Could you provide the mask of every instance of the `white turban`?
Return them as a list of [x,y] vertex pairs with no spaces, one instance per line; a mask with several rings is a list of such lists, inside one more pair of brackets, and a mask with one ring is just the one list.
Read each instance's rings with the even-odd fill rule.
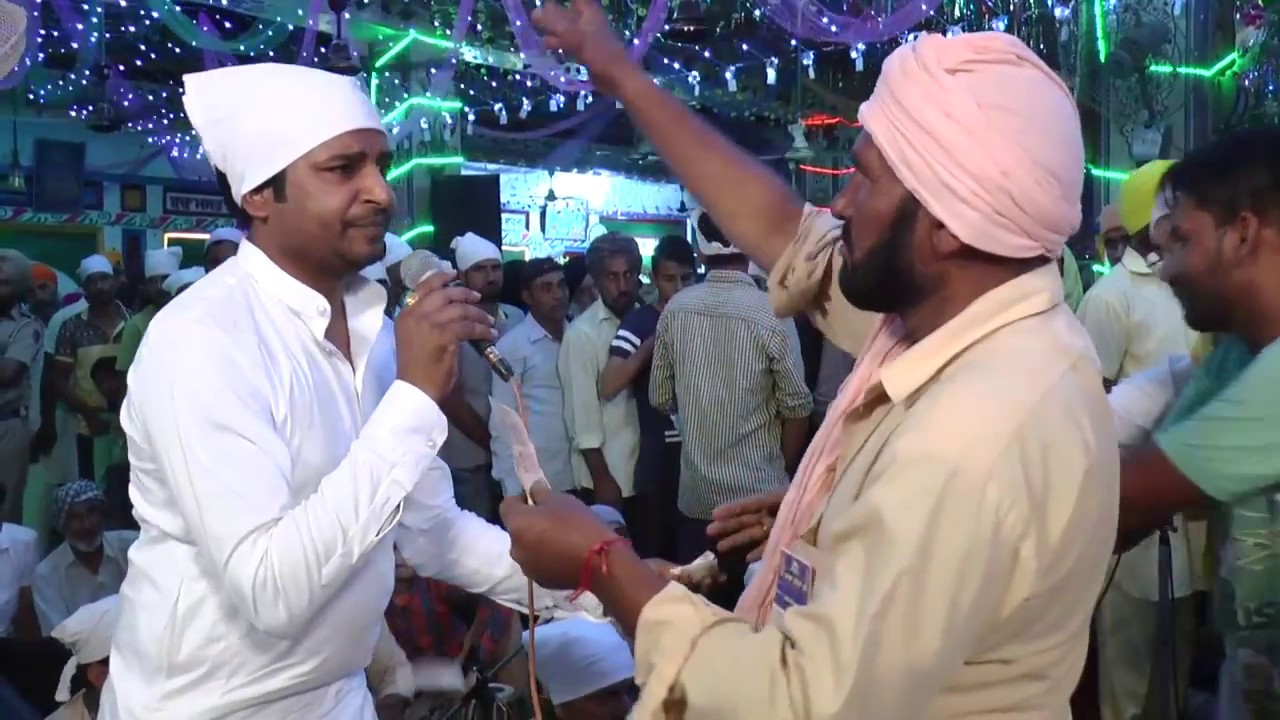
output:
[[222,227],[213,231],[206,240],[204,244],[204,250],[207,252],[210,246],[217,242],[224,241],[232,242],[238,245],[244,240],[244,233],[236,227]]
[[382,262],[376,262],[367,266],[360,270],[359,274],[364,277],[372,281],[390,282],[387,274],[386,269]]
[[109,656],[119,613],[119,595],[112,595],[81,607],[52,631],[49,635],[63,644],[72,652],[72,656],[64,666],[55,695],[55,701],[66,703],[70,698],[70,684],[78,666],[104,660]]
[[386,233],[384,240],[385,246],[385,253],[382,263],[384,267],[388,267],[402,261],[412,253],[412,247],[398,236],[392,233]]
[[172,296],[180,290],[194,283],[206,275],[204,268],[197,266],[193,266],[174,273],[167,278],[161,287]]
[[82,282],[89,276],[93,274],[100,273],[114,274],[114,267],[109,259],[100,254],[94,254],[83,259],[79,266],[78,273],[79,278]]
[[[629,646],[611,624],[575,617],[556,621],[536,627],[537,675],[553,704],[558,705],[583,697],[634,677],[635,665]],[[522,636],[525,647],[529,642],[529,634],[527,630]]]
[[703,208],[697,208],[691,214],[690,219],[694,227],[698,250],[705,256],[738,255],[743,254],[737,247],[710,239],[705,234],[703,228],[704,223],[713,221]]
[[174,245],[165,248],[149,250],[144,255],[144,273],[147,278],[171,275],[178,271],[183,255],[182,246]]
[[458,272],[463,272],[479,262],[494,260],[501,262],[502,258],[501,251],[494,243],[478,235],[469,232],[452,240],[451,246],[455,254],[455,262]]
[[355,79],[310,67],[272,63],[261,63],[232,66],[185,75],[183,106],[213,166],[224,173],[236,202],[317,146],[346,132],[365,129],[383,130],[379,113]]

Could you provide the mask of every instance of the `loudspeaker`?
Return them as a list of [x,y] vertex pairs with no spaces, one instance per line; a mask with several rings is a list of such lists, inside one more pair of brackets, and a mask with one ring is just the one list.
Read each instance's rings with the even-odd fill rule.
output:
[[438,251],[447,251],[453,238],[471,232],[490,240],[500,246],[502,237],[499,175],[457,175],[435,176],[431,178],[430,197],[431,223],[434,227],[433,244]]
[[39,212],[58,213],[78,213],[84,209],[86,147],[85,143],[37,139],[35,143],[33,202],[34,209]]

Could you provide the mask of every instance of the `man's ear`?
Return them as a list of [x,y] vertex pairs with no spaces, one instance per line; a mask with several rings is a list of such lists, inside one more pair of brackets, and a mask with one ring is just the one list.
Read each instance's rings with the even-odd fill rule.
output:
[[272,207],[275,203],[274,192],[269,188],[264,186],[253,190],[243,196],[241,203],[242,209],[253,219],[265,222],[268,218]]

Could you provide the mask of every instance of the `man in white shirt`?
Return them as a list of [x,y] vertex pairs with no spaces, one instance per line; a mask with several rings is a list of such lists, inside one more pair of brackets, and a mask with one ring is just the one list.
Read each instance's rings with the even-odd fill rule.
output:
[[639,452],[639,428],[637,412],[630,390],[625,390],[607,401],[600,395],[599,382],[609,355],[609,349],[623,318],[636,306],[639,297],[641,256],[635,239],[618,233],[608,233],[593,240],[586,254],[587,271],[599,293],[599,299],[574,319],[566,331],[558,365],[564,389],[566,419],[575,452],[573,459],[576,485],[597,502],[614,506],[630,517],[634,511],[633,475]]
[[[529,309],[529,315],[497,342],[496,347],[512,366],[523,400],[530,438],[535,448],[540,468],[554,490],[571,491],[574,487],[572,452],[565,420],[563,388],[557,365],[567,320],[568,289],[562,266],[550,258],[538,258],[528,262],[522,272],[522,297]],[[491,414],[490,431],[492,436],[493,474],[506,496],[522,494],[523,490],[515,471],[511,448]],[[494,382],[492,396],[495,402],[517,410],[513,384]]]
[[[17,524],[5,522],[0,518],[0,638],[16,635],[15,630],[31,630],[34,626],[32,587],[38,558],[37,535],[35,531]],[[0,499],[4,498],[6,490],[0,486]]]
[[[353,79],[310,68],[267,63],[224,68],[185,76],[184,108],[250,236],[231,260],[171,301],[152,323],[132,368],[122,421],[130,446],[131,493],[142,536],[132,549],[101,718],[108,720],[287,718],[373,720],[375,708],[365,680],[393,586],[394,544],[416,571],[517,607],[525,605],[527,581],[510,559],[508,535],[455,505],[448,470],[436,456],[448,428],[438,404],[454,384],[460,342],[494,338],[491,321],[467,288],[446,287],[455,274],[437,273],[416,287],[416,298],[393,323],[384,315],[386,292],[357,271],[385,256],[384,239],[395,198],[384,177],[392,158],[378,112]],[[539,592],[539,610],[554,607],[556,597]]]
[[128,570],[128,551],[139,535],[131,530],[104,531],[105,497],[95,482],[88,480],[78,480],[58,488],[53,499],[54,526],[67,539],[39,563],[36,569],[33,590],[36,611],[42,631],[46,634],[83,606],[117,593]]
[[[1203,587],[1204,523],[1189,523],[1179,516],[1171,539],[1171,581],[1166,589],[1159,586],[1159,536],[1154,536],[1122,555],[1099,609],[1098,625],[1099,697],[1103,720],[1130,720],[1159,712],[1162,683],[1152,683],[1152,674],[1166,662],[1158,647],[1161,590],[1170,595],[1175,619],[1173,649],[1178,670],[1173,685],[1184,690],[1195,643],[1195,608],[1191,593]],[[1077,312],[1098,353],[1105,383],[1119,383],[1149,368],[1166,365],[1171,357],[1188,357],[1198,337],[1186,324],[1181,303],[1157,272],[1159,250],[1168,233],[1169,211],[1158,190],[1170,161],[1154,161],[1133,172],[1121,187],[1116,207],[1130,240],[1118,264],[1089,289]]]
[[[452,392],[441,407],[449,423],[449,432],[439,453],[452,472],[457,505],[496,522],[497,504],[501,492],[492,475],[492,461],[489,451],[491,440],[489,429],[490,403],[494,374],[487,362],[474,347],[467,345],[459,349],[459,375]],[[524,319],[524,313],[516,307],[499,302],[503,287],[502,253],[496,243],[472,233],[466,233],[452,241],[456,266],[462,284],[481,295],[478,305],[493,317],[499,339]]]

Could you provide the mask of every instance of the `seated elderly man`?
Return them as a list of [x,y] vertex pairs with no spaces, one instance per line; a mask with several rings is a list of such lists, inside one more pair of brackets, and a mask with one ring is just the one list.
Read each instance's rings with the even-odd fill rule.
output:
[[[611,624],[577,618],[568,618],[537,627],[534,639],[537,658],[537,676],[545,694],[554,704],[556,716],[561,720],[626,720],[638,692],[633,678],[635,667],[631,649]],[[527,649],[531,634],[526,630],[523,640]]]
[[138,532],[128,530],[104,531],[105,496],[96,484],[88,480],[79,480],[59,487],[54,496],[54,525],[67,539],[37,565],[33,585],[34,604],[42,632],[49,633],[80,608],[118,592],[128,567],[127,552],[138,536]]

